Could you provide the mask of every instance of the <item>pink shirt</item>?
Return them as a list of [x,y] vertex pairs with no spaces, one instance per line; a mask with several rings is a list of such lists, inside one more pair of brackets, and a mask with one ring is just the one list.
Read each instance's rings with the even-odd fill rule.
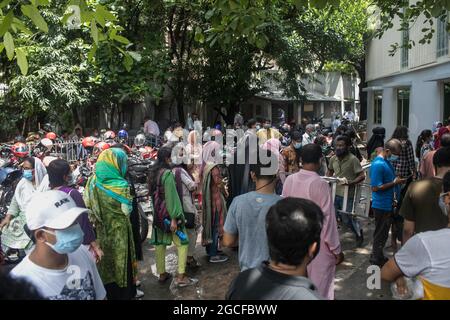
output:
[[151,120],[149,120],[145,122],[144,127],[144,133],[148,134],[152,134],[158,136],[160,135],[160,131],[158,126],[157,123]]
[[341,253],[341,248],[337,226],[335,211],[330,187],[328,183],[321,178],[316,172],[308,171],[303,169],[298,172],[287,177],[285,181],[282,193],[283,197],[291,197],[302,198],[310,200],[317,204],[323,211],[324,217],[319,254],[316,257],[308,266],[308,275],[311,280],[317,287],[319,292],[323,297],[331,300],[334,299],[334,283],[336,256]]

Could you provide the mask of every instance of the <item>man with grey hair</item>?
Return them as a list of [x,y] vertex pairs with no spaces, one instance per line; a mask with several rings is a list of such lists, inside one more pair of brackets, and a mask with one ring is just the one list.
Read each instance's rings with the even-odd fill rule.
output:
[[314,125],[312,124],[308,124],[305,131],[306,131],[303,135],[302,145],[305,146],[305,145],[314,143]]

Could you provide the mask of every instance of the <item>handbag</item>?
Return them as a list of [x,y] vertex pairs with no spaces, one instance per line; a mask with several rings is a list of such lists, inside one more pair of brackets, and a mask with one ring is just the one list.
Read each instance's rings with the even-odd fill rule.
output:
[[[183,192],[181,176],[181,168],[176,168],[175,172],[175,176],[176,186],[177,192],[181,201],[183,202]],[[184,213],[185,223],[185,227],[189,229],[191,229],[195,228],[195,214],[190,212],[182,212]],[[191,196],[192,198],[192,193]]]

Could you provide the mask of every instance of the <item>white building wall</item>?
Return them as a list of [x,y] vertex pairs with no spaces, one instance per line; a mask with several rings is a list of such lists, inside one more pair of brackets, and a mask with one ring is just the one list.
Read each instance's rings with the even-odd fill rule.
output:
[[[402,35],[398,30],[399,26],[399,20],[394,21],[394,27],[386,32],[381,39],[374,39],[368,44],[366,54],[366,77],[368,84],[368,137],[372,134],[371,130],[380,124],[374,124],[374,97],[373,90],[382,90],[383,94],[382,111],[382,126],[386,128],[386,137],[389,138],[397,125],[397,90],[402,87],[410,88],[409,123],[410,137],[414,144],[421,131],[425,129],[431,129],[435,121],[443,120],[443,84],[450,81],[450,55],[437,58],[437,32],[435,32],[430,44],[420,45],[419,40],[425,35],[420,31],[429,25],[423,24],[424,18],[420,17],[415,23],[410,25],[409,37],[417,44],[409,51],[408,68],[401,69],[401,49],[392,58],[388,52],[394,43],[401,43]],[[437,24],[435,19],[434,28]]]

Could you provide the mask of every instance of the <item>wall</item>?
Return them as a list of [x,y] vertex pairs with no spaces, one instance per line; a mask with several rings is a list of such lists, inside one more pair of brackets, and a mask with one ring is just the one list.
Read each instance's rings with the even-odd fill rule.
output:
[[[395,129],[397,121],[397,93],[398,87],[389,87],[385,84],[392,83],[404,83],[411,82],[410,91],[410,104],[409,127],[411,140],[415,143],[420,132],[425,129],[431,129],[435,121],[442,120],[443,116],[443,81],[429,81],[439,74],[450,73],[450,62],[445,64],[441,64],[411,72],[369,82],[369,87],[381,87],[383,91],[382,114],[382,126],[386,128],[386,136],[390,137]],[[373,109],[373,91],[368,91],[368,131],[370,137],[372,128],[377,125],[372,124],[374,120]]]

